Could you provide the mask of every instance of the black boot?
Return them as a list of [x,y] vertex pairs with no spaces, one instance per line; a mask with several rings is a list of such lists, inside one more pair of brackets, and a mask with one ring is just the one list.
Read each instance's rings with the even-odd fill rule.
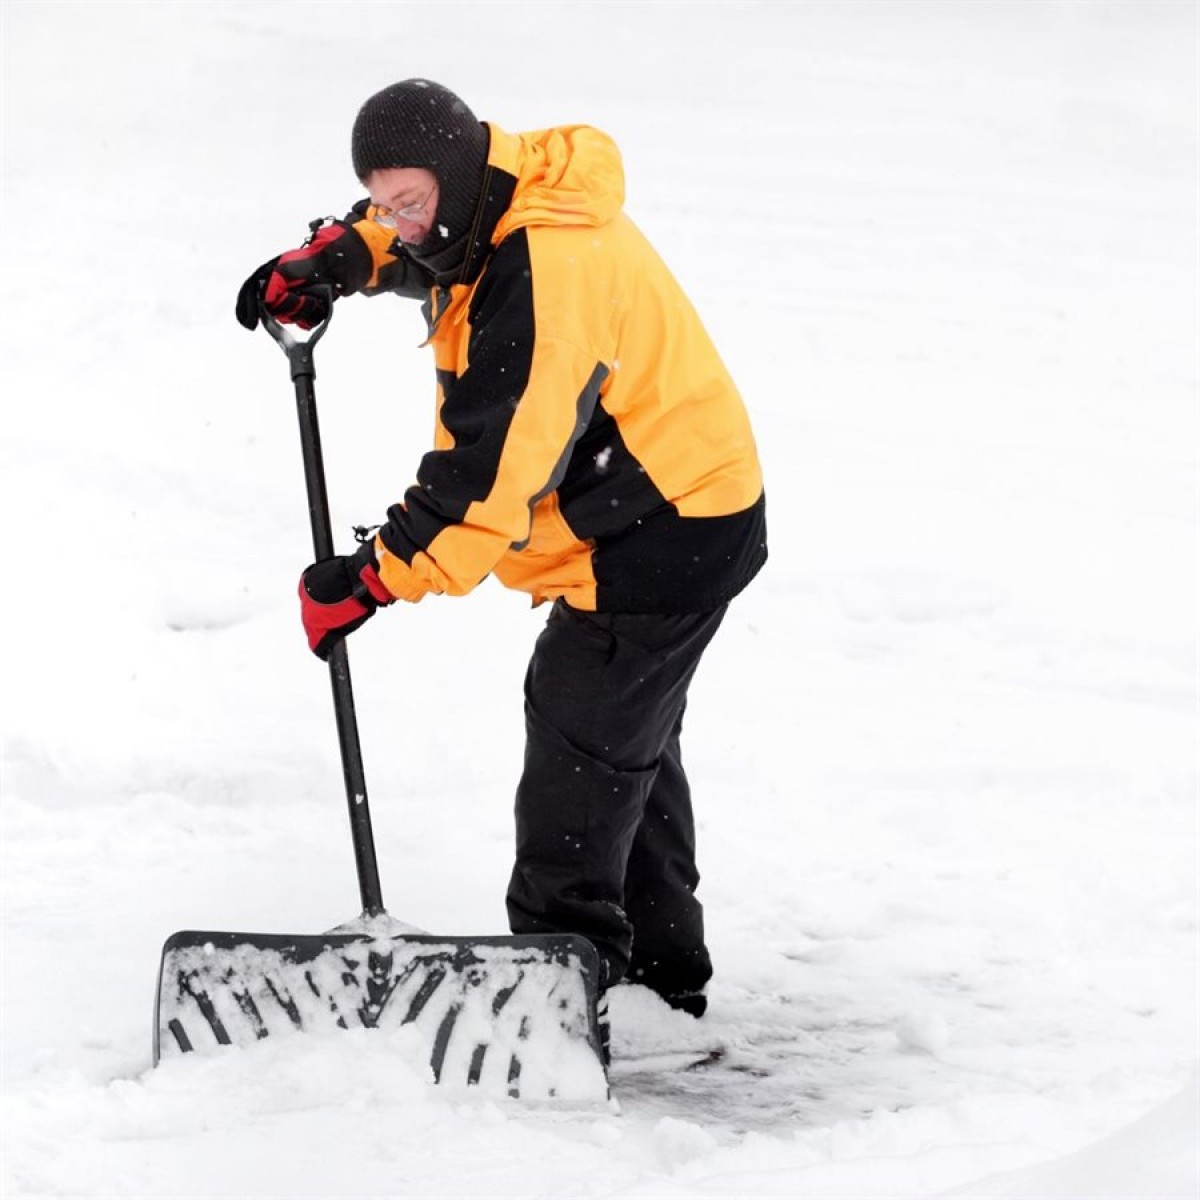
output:
[[699,992],[685,992],[662,995],[662,999],[673,1009],[687,1013],[696,1019],[703,1016],[707,1008],[707,996],[701,991]]

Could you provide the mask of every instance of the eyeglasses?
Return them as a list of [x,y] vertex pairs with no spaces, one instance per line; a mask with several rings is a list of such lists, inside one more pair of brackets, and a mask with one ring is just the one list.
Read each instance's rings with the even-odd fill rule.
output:
[[386,228],[393,230],[398,229],[398,220],[414,221],[420,218],[433,195],[436,190],[436,183],[421,201],[396,209],[392,209],[385,206],[376,206],[372,215],[375,222]]

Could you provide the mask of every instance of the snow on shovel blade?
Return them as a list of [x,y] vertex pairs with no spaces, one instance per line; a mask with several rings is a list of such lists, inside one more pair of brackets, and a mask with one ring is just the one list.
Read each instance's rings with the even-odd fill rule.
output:
[[379,936],[334,933],[305,936],[186,931],[173,934],[164,945],[155,1014],[154,1061],[185,1053],[248,1045],[267,1037],[367,1027],[387,1031],[408,1027],[418,1032],[436,1083],[480,1086],[489,1093],[531,1100],[603,1101],[609,1096],[596,1022],[598,959],[589,941],[572,935],[465,938],[427,935]]

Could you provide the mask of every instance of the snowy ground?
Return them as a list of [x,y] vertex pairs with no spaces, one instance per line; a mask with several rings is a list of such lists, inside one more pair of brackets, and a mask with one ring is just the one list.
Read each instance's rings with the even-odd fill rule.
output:
[[[501,4],[37,3],[3,2],[3,372],[0,491],[8,565],[3,593],[3,1196],[561,1196],[670,1197],[1194,1196],[1197,1038],[1197,15],[1193,3]],[[611,131],[626,152],[628,206],[692,293],[752,407],[767,473],[773,557],[716,642],[694,688],[689,734],[716,979],[702,1026],[630,988],[616,996],[614,1081],[622,1114],[558,1115],[427,1089],[394,1040],[362,1034],[150,1067],[150,1008],[161,940],[180,927],[319,933],[358,911],[325,673],[302,644],[292,589],[309,551],[290,384],[277,349],[233,324],[232,297],[247,271],[356,199],[347,139],[356,106],[377,87],[415,73],[442,80],[509,129],[585,120]],[[521,757],[520,677],[542,615],[489,584],[469,598],[388,611],[350,644],[385,893],[394,915],[440,933],[503,933],[512,790]],[[409,481],[429,432],[431,380],[416,309],[387,299],[345,303],[317,356],[335,526],[376,519]],[[724,1069],[649,1071],[643,1055],[717,1041],[728,1047]]]

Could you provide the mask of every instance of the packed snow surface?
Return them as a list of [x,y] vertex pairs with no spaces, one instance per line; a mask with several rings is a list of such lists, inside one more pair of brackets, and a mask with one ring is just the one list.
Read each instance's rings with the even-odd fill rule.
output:
[[[3,804],[3,1196],[156,1197],[1195,1197],[1197,1110],[1197,11],[1192,3],[145,3],[32,3],[3,3],[3,422],[0,426],[0,507],[6,556],[0,773]],[[325,669],[305,649],[293,589],[311,554],[291,384],[278,348],[234,324],[233,296],[247,273],[362,196],[349,165],[349,126],[368,94],[408,75],[443,81],[508,130],[585,121],[611,132],[625,153],[628,210],[661,251],[702,313],[754,416],[767,482],[771,561],[730,613],[694,684],[686,734],[715,976],[709,1014],[699,1023],[634,985],[613,994],[614,1110],[530,1105],[432,1084],[404,1029],[277,1039],[151,1067],[151,1009],[162,941],[178,928],[321,934],[360,912]],[[512,796],[522,757],[521,675],[545,614],[489,582],[470,596],[387,609],[349,643],[384,892],[395,921],[443,936],[504,934]],[[339,546],[402,495],[430,438],[433,379],[416,304],[344,300],[316,356],[327,471]]]

